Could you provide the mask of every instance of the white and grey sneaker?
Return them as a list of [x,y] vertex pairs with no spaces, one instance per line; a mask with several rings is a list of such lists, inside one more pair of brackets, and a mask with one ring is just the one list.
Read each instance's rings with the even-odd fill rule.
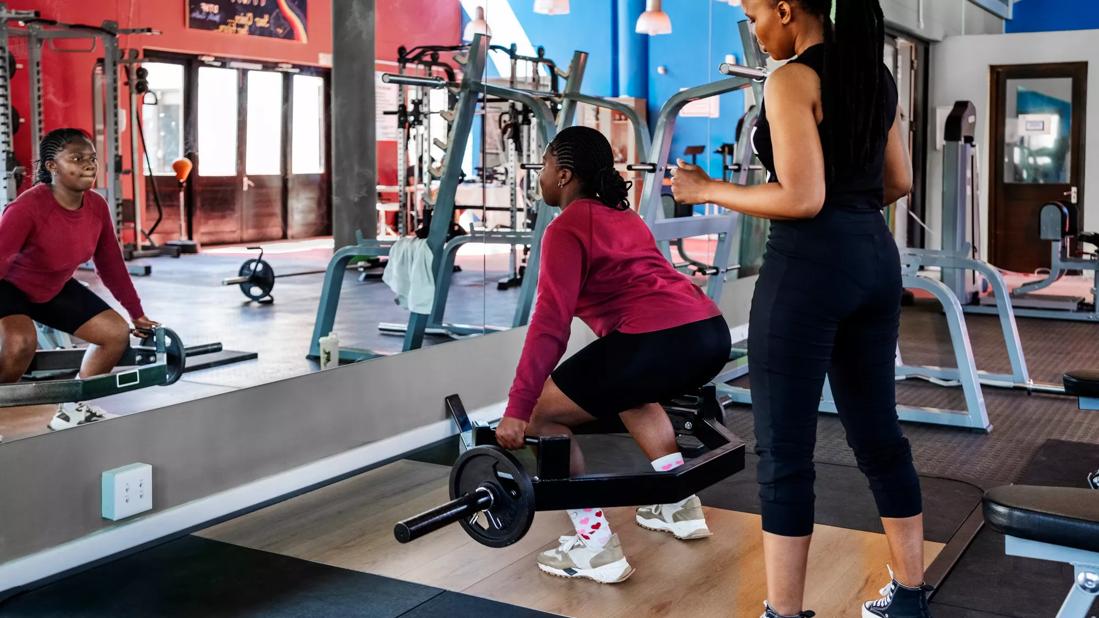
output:
[[107,419],[116,416],[106,413],[102,408],[83,402],[66,402],[58,405],[57,411],[47,426],[51,430],[57,431]]
[[662,504],[639,507],[636,512],[636,523],[640,526],[650,530],[668,532],[682,540],[690,540],[712,536],[707,524],[700,500],[697,496],[691,496],[682,502],[673,504]]
[[614,534],[604,547],[590,547],[579,535],[559,537],[559,547],[541,553],[536,560],[540,570],[551,575],[567,578],[587,578],[605,584],[618,583],[626,580],[635,571],[625,558],[618,536]]
[[1099,490],[1099,469],[1096,472],[1088,474],[1088,480],[1089,486],[1093,489]]
[[931,618],[927,597],[930,587],[923,585],[917,588],[906,587],[897,582],[891,568],[887,567],[892,580],[878,592],[884,596],[876,600],[864,603],[861,614],[862,618]]

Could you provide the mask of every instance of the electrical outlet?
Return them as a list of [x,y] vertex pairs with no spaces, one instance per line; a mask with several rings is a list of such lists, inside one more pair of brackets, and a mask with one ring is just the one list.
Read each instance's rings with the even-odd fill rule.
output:
[[104,518],[116,521],[152,509],[152,466],[144,463],[136,463],[102,472],[101,483],[102,514]]

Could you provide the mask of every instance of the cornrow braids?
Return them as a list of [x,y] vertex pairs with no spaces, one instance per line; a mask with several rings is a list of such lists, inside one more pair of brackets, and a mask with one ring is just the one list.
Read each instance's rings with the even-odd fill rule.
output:
[[602,133],[589,127],[577,126],[563,129],[548,146],[548,150],[555,158],[558,167],[571,170],[585,193],[596,198],[605,205],[616,210],[625,210],[630,207],[628,193],[632,183],[624,180],[614,167],[613,151],[610,144]]
[[83,130],[75,128],[60,128],[49,132],[42,139],[39,146],[40,159],[37,164],[36,183],[52,183],[52,175],[46,166],[47,162],[54,160],[69,144],[82,141],[91,141],[90,137]]

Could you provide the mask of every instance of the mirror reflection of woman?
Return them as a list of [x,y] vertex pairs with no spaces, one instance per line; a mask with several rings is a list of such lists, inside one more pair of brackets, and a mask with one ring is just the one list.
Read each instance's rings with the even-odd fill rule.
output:
[[[92,259],[102,281],[128,313],[136,330],[147,331],[158,324],[146,316],[124,262],[107,201],[92,189],[99,170],[96,150],[86,132],[68,127],[49,132],[39,145],[40,159],[36,173],[36,185],[8,205],[0,218],[0,383],[18,382],[28,369],[38,348],[35,322],[75,336],[89,344],[79,372],[80,379],[111,372],[127,349],[131,330],[129,323],[102,299],[72,277],[80,265]],[[85,402],[62,402],[47,427],[56,431],[104,419],[106,412]]]
[[745,187],[712,180],[699,167],[681,163],[673,178],[673,192],[679,203],[710,203],[771,220],[771,232],[753,298],[750,317],[749,356],[767,581],[766,618],[812,615],[802,607],[808,554],[814,521],[813,459],[819,399],[827,375],[845,431],[861,471],[867,476],[889,544],[893,577],[878,600],[866,602],[860,609],[862,618],[925,618],[930,615],[924,590],[923,527],[920,485],[896,412],[894,366],[900,314],[901,281],[898,251],[880,209],[910,192],[911,167],[901,136],[896,85],[883,61],[884,20],[879,0],[837,0],[834,26],[830,17],[832,0],[744,0],[743,7],[762,48],[775,60],[791,60],[768,77],[753,145],[772,182]]

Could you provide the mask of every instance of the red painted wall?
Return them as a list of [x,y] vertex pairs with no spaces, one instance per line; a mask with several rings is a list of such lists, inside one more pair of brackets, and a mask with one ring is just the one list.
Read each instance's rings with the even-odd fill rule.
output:
[[[121,47],[283,62],[323,67],[324,57],[332,54],[332,19],[331,2],[353,0],[308,0],[308,44],[259,37],[246,37],[186,28],[186,0],[9,0],[10,9],[37,9],[43,17],[74,23],[100,24],[105,20],[117,21],[121,27],[151,27],[160,31],[159,35],[122,37]],[[376,54],[379,61],[396,59],[397,47],[424,44],[455,44],[460,39],[461,11],[458,0],[377,0]],[[44,122],[47,130],[62,126],[75,126],[92,130],[91,75],[97,53],[64,53],[46,50],[43,55]],[[28,118],[28,84],[26,71],[19,71],[12,82],[14,105]],[[25,126],[16,137],[16,153],[21,164],[30,165],[30,132]],[[379,162],[388,169],[381,170],[395,181],[393,146],[382,143]],[[26,49],[14,40],[13,50],[19,63],[27,61]],[[339,130],[339,119],[333,119],[334,130]],[[129,134],[123,133],[123,143],[128,144]]]

